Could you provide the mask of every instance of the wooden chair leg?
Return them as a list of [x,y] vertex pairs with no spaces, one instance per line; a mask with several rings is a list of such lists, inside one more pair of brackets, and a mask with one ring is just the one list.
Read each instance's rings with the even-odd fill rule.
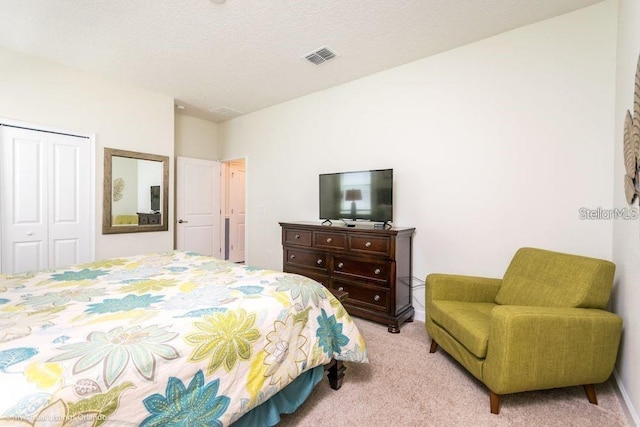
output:
[[597,399],[595,391],[595,388],[593,384],[588,384],[583,386],[586,393],[588,399],[591,404],[597,405]]
[[429,352],[432,353],[436,352],[438,346],[437,342],[433,339],[432,338]]
[[490,405],[491,413],[496,415],[499,414],[500,408],[500,395],[497,394],[491,391],[490,392]]

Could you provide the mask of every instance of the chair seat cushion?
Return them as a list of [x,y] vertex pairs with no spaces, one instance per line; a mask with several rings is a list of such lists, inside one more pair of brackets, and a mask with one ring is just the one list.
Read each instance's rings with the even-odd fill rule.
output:
[[485,358],[487,353],[491,310],[497,305],[493,303],[465,302],[458,301],[436,300],[430,305],[431,311],[429,315],[434,322],[445,330],[470,352],[479,358]]

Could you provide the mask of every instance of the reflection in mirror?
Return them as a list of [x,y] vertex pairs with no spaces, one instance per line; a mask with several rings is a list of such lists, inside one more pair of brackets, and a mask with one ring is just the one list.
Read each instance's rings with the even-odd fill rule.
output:
[[168,157],[150,154],[105,148],[104,169],[104,187],[103,234],[168,230]]

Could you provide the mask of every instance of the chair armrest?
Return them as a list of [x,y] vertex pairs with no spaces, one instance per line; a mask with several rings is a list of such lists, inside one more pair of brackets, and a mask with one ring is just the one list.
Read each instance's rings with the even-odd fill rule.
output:
[[486,359],[483,368],[483,381],[495,393],[502,394],[522,391],[588,384],[594,384],[606,381],[611,374],[616,360],[622,328],[622,319],[614,313],[598,309],[551,307],[496,306],[491,313],[489,339]]
[[472,302],[494,302],[495,298],[502,283],[501,279],[467,276],[443,274],[429,274],[426,279],[426,302],[433,300],[448,300]]

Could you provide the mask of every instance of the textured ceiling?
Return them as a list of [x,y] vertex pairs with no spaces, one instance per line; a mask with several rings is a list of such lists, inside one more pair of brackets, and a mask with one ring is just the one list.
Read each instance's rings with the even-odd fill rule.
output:
[[[516,28],[597,3],[602,0],[241,0],[228,0],[222,4],[203,0],[0,0],[0,46],[173,96],[192,115],[218,122],[227,117],[210,112],[222,106],[247,113]],[[318,67],[301,58],[304,54],[326,45],[338,53],[338,57]]]

